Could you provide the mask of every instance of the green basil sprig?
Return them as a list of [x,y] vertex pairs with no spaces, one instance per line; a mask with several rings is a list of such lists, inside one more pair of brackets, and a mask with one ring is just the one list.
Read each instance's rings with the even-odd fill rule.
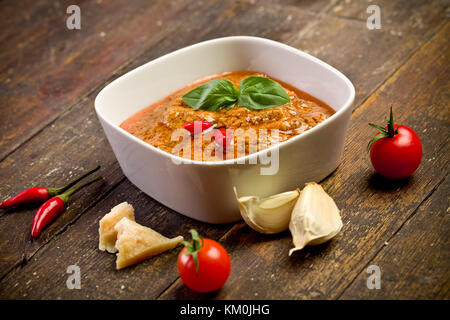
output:
[[240,92],[231,81],[219,78],[210,81],[197,87],[185,94],[182,98],[184,102],[196,110],[200,109],[205,110],[216,111],[225,107],[230,108],[237,104],[242,107],[259,110],[279,106],[288,103],[290,99],[287,93],[280,84],[266,77],[250,76],[241,81],[240,86]]
[[240,86],[241,89],[238,104],[240,106],[246,107],[250,109],[262,109],[274,107],[286,104],[290,101],[289,96],[280,84],[266,77],[250,76],[241,81]]
[[237,102],[239,95],[238,89],[228,80],[218,78],[220,79],[214,79],[204,84],[199,86],[187,93],[182,97],[183,101],[196,110],[201,109],[215,111],[227,106],[233,105]]

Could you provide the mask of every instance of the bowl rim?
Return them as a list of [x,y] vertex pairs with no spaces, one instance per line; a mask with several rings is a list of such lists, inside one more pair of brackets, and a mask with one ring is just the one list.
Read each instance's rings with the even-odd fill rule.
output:
[[[341,72],[332,66],[321,60],[301,50],[280,42],[261,37],[249,36],[227,36],[208,40],[193,44],[176,50],[154,59],[139,66],[122,75],[105,86],[97,95],[94,102],[95,110],[99,118],[110,126],[134,141],[168,159],[173,160],[174,159],[181,164],[187,164],[201,166],[225,166],[235,164],[239,161],[245,164],[250,163],[255,160],[262,154],[287,145],[294,143],[298,140],[311,134],[325,126],[339,116],[344,113],[352,106],[355,96],[355,88],[351,81]],[[350,95],[341,108],[328,118],[310,129],[298,135],[260,151],[241,157],[231,159],[215,161],[207,161],[193,160],[174,155],[158,148],[140,139],[104,117],[99,109],[99,101],[105,93],[105,91],[111,90],[117,83],[122,81],[143,69],[159,62],[164,59],[182,54],[186,51],[199,47],[207,46],[213,43],[225,43],[233,41],[250,41],[268,44],[304,57],[334,73],[337,77],[341,78],[350,90]]]

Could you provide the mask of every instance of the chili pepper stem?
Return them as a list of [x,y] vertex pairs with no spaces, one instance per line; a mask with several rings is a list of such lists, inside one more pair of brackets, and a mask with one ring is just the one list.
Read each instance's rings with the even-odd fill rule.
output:
[[78,187],[68,191],[62,194],[55,196],[59,198],[65,203],[68,201],[70,196],[78,191],[83,188],[97,181],[103,179],[101,178],[103,177],[99,176],[95,178]]
[[59,188],[47,188],[49,193],[50,197],[55,196],[63,192],[87,176],[100,169],[100,166],[98,166],[94,168],[79,176],[64,186]]

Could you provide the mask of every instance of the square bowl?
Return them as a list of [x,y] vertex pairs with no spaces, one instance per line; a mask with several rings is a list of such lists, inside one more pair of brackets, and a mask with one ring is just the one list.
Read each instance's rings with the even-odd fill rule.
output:
[[[348,78],[334,68],[322,61],[293,47],[268,39],[244,36],[236,36],[205,41],[173,52],[145,64],[120,77],[102,89],[95,99],[95,110],[115,155],[126,177],[146,194],[175,211],[198,220],[211,223],[227,223],[241,219],[233,188],[235,186],[240,196],[249,195],[266,196],[297,188],[310,181],[320,181],[336,169],[340,162],[344,146],[346,132],[350,119],[355,93],[354,87]],[[210,162],[204,162],[184,159],[180,165],[180,158],[150,145],[119,127],[121,123],[137,112],[200,78],[229,71],[247,70],[265,73],[310,94],[331,106],[337,112],[318,125],[301,134],[268,149],[238,159]],[[274,156],[271,162],[261,161],[263,154]]]

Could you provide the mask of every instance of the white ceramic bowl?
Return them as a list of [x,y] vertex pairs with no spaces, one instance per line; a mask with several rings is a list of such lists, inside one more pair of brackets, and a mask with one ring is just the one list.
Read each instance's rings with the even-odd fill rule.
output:
[[[181,49],[149,62],[120,77],[105,87],[97,96],[95,102],[96,112],[119,163],[126,177],[146,194],[175,211],[198,220],[213,223],[226,223],[241,219],[233,189],[235,185],[240,196],[247,195],[267,196],[300,187],[307,181],[320,181],[336,169],[340,162],[355,93],[352,83],[339,71],[318,59],[290,46],[262,38],[241,36],[222,38],[203,42]],[[233,160],[214,162],[187,161],[179,166],[173,162],[176,157],[144,142],[119,127],[121,123],[133,114],[198,79],[209,75],[238,70],[248,70],[266,73],[308,93],[330,105],[336,112],[332,117],[304,133],[278,145],[279,149],[279,169],[275,175],[261,175],[260,169],[268,166],[261,164],[238,164]],[[260,152],[244,157],[249,160],[259,156]]]

